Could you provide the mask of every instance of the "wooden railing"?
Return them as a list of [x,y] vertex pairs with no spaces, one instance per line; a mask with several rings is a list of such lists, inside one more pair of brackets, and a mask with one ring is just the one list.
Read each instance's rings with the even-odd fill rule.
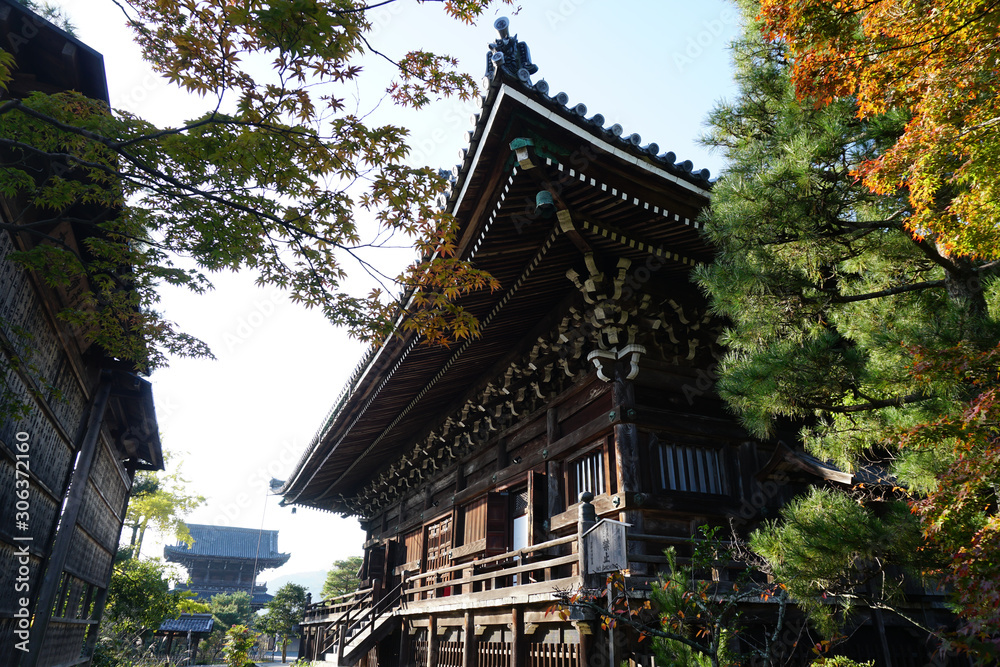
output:
[[343,656],[344,644],[349,639],[351,630],[356,624],[358,618],[370,613],[372,606],[373,592],[370,588],[366,593],[355,597],[353,604],[349,599],[336,607],[344,609],[340,611],[334,611],[335,618],[330,619],[325,634],[325,640],[319,650],[320,655],[330,652],[334,647],[338,648],[339,657]]
[[543,585],[579,576],[579,558],[577,552],[577,535],[571,535],[514,551],[413,575],[405,581],[402,596],[404,606],[459,595],[463,596],[534,584]]
[[[378,616],[397,607],[405,609],[434,604],[429,601],[459,602],[447,599],[457,596],[498,597],[497,591],[506,591],[510,594],[548,591],[565,586],[580,576],[579,540],[576,533],[518,550],[424,572],[403,572],[402,581],[394,590],[385,594],[376,586],[308,606],[304,624],[322,624],[325,628],[324,646],[329,647],[343,640],[351,628],[362,622],[371,622]],[[631,569],[630,586],[640,590],[655,581],[658,572],[666,569],[668,559],[662,552],[671,545],[677,549],[676,564],[690,565],[690,549],[694,540],[689,537],[646,534],[628,531],[629,548],[628,561]],[[733,580],[747,565],[734,561],[716,561],[704,578],[719,581]]]
[[349,609],[356,607],[360,603],[371,599],[375,591],[375,587],[356,591],[308,605],[303,623],[310,623],[329,622],[342,615]]
[[340,659],[346,651],[353,650],[352,641],[363,637],[365,632],[373,633],[378,620],[388,612],[393,611],[398,604],[402,583],[390,590],[384,592],[379,585],[319,602],[308,606],[303,622],[304,626],[312,626],[314,630],[307,634],[310,643],[307,653],[315,659],[321,659],[322,655],[336,650]]

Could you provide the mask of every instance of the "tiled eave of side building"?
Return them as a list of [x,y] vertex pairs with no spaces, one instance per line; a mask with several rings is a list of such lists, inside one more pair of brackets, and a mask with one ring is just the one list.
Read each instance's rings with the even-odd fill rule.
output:
[[[503,372],[509,360],[529,350],[511,348],[514,343],[533,340],[524,324],[539,322],[537,336],[556,324],[546,314],[562,311],[580,296],[566,270],[588,275],[587,248],[598,256],[626,256],[637,262],[656,256],[663,274],[674,273],[683,280],[694,265],[709,260],[713,252],[698,231],[697,212],[707,202],[710,185],[707,171],[694,171],[690,163],[677,164],[672,153],[659,154],[656,144],[643,145],[637,134],[628,135],[617,124],[607,128],[601,115],[589,116],[583,105],[569,106],[566,94],[550,95],[545,81],[533,85],[525,72],[497,66],[485,82],[480,111],[441,203],[460,223],[458,254],[499,279],[501,289],[467,295],[459,302],[481,319],[481,337],[446,347],[424,345],[412,332],[392,337],[367,353],[288,480],[277,489],[285,503],[362,516],[366,513],[350,500],[372,479],[383,474],[446,420],[454,420],[483,391],[484,379]],[[535,215],[536,194],[546,188],[573,213],[569,221]],[[500,38],[491,47],[491,53],[510,52],[522,44],[514,37]]]

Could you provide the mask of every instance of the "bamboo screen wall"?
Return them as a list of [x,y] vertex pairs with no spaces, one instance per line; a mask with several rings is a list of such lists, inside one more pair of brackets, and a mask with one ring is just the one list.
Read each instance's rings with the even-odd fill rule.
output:
[[[0,664],[13,665],[24,655],[14,645],[21,640],[15,634],[15,613],[20,613],[19,596],[28,595],[33,605],[39,588],[44,560],[48,554],[76,451],[73,438],[86,410],[86,397],[68,362],[67,356],[26,273],[6,257],[15,249],[8,233],[0,233],[0,349],[0,414],[5,415],[0,421],[0,506],[6,514],[0,527],[0,602]],[[17,406],[25,407],[24,413],[16,414]]]
[[56,598],[56,603],[37,665],[53,665],[64,664],[81,656],[81,650],[89,632],[96,632],[100,611],[95,603],[102,590],[106,589],[124,518],[132,481],[107,443],[102,441],[91,471],[77,524],[73,528],[73,537]]
[[9,234],[0,232],[0,415],[0,506],[7,515],[0,524],[0,622],[0,664],[11,667],[30,664],[29,654],[17,648],[24,638],[15,632],[24,612],[19,598],[27,597],[29,613],[35,612],[47,562],[52,554],[61,507],[72,483],[85,485],[78,521],[61,527],[72,535],[63,569],[53,575],[56,593],[52,606],[55,617],[42,638],[36,613],[28,648],[41,650],[36,665],[86,664],[93,645],[84,643],[90,628],[96,629],[132,481],[103,437],[98,443],[90,471],[84,471],[79,480],[72,480],[79,442],[88,414],[88,400],[97,390],[75,371],[84,367],[69,332],[56,326],[28,275],[7,257],[16,249]]

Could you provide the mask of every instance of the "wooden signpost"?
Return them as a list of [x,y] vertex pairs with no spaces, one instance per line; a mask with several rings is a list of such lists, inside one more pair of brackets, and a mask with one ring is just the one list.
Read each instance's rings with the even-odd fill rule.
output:
[[[591,575],[622,571],[628,568],[626,540],[626,529],[630,524],[603,518],[584,534],[586,574]],[[613,625],[609,625],[609,663],[615,666],[615,645]],[[610,580],[607,585],[607,603],[609,611],[613,608],[613,592]]]

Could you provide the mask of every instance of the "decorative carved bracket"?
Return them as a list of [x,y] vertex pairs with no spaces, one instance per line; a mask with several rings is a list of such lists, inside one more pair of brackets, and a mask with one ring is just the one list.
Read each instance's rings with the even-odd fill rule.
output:
[[586,341],[590,349],[585,358],[594,365],[601,380],[606,381],[613,379],[615,365],[627,364],[627,379],[635,379],[640,372],[642,359],[649,358],[676,365],[691,365],[699,355],[720,359],[723,351],[716,341],[723,330],[722,324],[709,313],[706,304],[693,305],[681,303],[672,298],[654,300],[629,273],[632,263],[628,258],[618,258],[614,272],[602,272],[593,254],[584,257],[588,275],[584,276],[572,269],[566,272],[567,277],[580,291],[588,309],[582,314]]

